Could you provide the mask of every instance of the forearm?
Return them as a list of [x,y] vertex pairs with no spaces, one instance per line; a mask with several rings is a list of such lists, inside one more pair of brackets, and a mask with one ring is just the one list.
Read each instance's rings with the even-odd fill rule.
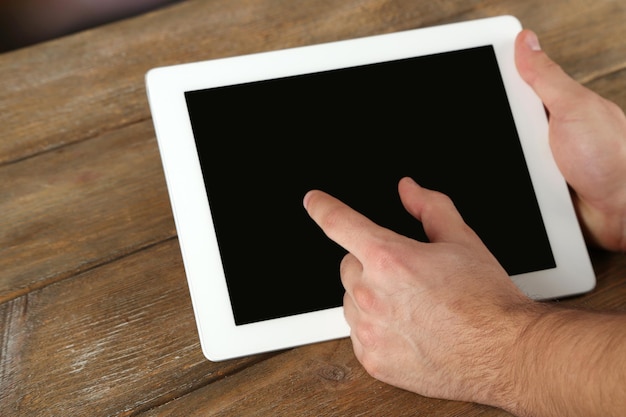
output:
[[520,416],[546,417],[551,416],[567,417],[572,416],[595,417],[623,416],[626,409],[626,315],[609,314],[561,309],[547,310],[521,334],[514,361],[515,387],[513,391],[517,397],[506,408]]

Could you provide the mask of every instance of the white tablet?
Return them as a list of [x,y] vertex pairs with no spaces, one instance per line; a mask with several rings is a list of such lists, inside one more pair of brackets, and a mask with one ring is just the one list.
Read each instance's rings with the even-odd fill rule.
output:
[[521,289],[538,300],[583,293],[595,287],[595,277],[566,185],[553,160],[548,143],[548,126],[542,102],[518,75],[514,61],[514,41],[522,26],[514,17],[504,16],[325,44],[151,69],[146,76],[149,101],[162,159],[203,352],[208,359],[215,361],[348,336],[350,331],[343,317],[339,263],[345,252],[326,237],[305,212],[301,199],[310,188],[328,191],[379,224],[416,239],[425,240],[421,225],[404,211],[397,194],[397,181],[409,175],[422,185],[449,194],[468,224],[476,231]]

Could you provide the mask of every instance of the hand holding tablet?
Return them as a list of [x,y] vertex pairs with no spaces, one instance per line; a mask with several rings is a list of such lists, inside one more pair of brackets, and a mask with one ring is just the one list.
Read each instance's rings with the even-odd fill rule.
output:
[[302,198],[309,189],[325,190],[380,225],[417,240],[428,240],[418,222],[405,211],[396,194],[398,179],[408,175],[422,185],[445,193],[521,290],[533,298],[542,299],[583,293],[594,287],[595,279],[566,185],[553,160],[547,140],[547,122],[541,101],[519,76],[514,63],[514,39],[522,28],[515,18],[504,16],[353,40],[155,69],[146,74],[148,93],[203,351],[213,361],[347,336],[349,332],[342,310],[343,290],[337,268],[346,251],[326,238],[302,208]]

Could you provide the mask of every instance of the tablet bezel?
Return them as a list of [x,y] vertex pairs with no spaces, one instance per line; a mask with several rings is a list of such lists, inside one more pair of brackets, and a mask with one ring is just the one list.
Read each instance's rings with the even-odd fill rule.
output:
[[514,41],[522,26],[512,15],[488,18],[311,46],[156,68],[146,74],[147,93],[165,174],[203,353],[209,360],[216,361],[348,336],[349,332],[341,307],[237,326],[234,320],[194,138],[184,96],[184,92],[395,60],[488,45],[493,46],[532,181],[556,262],[557,268],[512,276],[513,281],[527,294],[536,299],[549,299],[587,292],[595,286],[595,277],[567,187],[552,157],[548,142],[548,123],[542,103],[529,86],[519,77],[514,60]]

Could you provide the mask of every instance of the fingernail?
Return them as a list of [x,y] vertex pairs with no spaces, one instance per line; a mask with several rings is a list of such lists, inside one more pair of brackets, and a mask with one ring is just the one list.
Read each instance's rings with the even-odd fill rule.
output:
[[526,37],[526,43],[529,48],[533,51],[540,51],[541,47],[537,36],[534,32],[530,31]]
[[303,199],[303,205],[306,210],[307,208],[307,207],[309,199],[310,191],[306,193]]

